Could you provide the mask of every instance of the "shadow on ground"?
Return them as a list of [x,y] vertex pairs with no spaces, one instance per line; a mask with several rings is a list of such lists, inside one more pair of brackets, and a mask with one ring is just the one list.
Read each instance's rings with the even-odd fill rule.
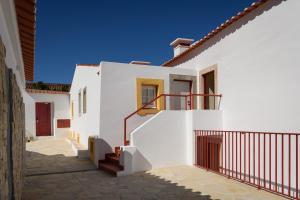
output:
[[78,159],[77,157],[73,156],[65,156],[62,154],[50,155],[46,155],[39,153],[30,151],[26,151],[26,159],[25,176],[42,175],[44,174],[59,173],[87,170],[94,170],[97,168],[87,159]]
[[161,177],[145,172],[127,176],[119,177],[113,177],[101,171],[97,170],[89,160],[80,160],[75,157],[67,157],[61,154],[55,155],[45,155],[35,152],[27,151],[26,171],[24,188],[23,191],[23,200],[48,199],[103,199],[111,200],[118,199],[125,199],[132,200],[139,199],[143,200],[158,199],[166,199],[170,200],[174,199],[194,199],[209,200],[212,198],[207,195],[203,195],[199,192],[193,192],[192,190],[163,179]]

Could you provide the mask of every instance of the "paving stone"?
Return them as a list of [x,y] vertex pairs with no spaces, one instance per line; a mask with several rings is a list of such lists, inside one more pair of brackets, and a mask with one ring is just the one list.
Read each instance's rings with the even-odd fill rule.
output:
[[[190,200],[210,200],[214,199],[235,200],[241,199],[246,200],[250,199],[257,200],[269,199],[273,200],[284,199],[280,197],[272,194],[226,178],[192,166],[180,166],[156,169],[127,176],[121,177],[113,177],[101,171],[96,170],[67,173],[55,173],[58,171],[63,170],[67,171],[77,169],[95,169],[91,162],[75,158],[69,146],[64,140],[52,139],[50,140],[37,141],[27,144],[27,153],[31,155],[26,165],[29,173],[25,178],[25,183],[23,193],[24,200],[47,199],[55,199],[74,200],[78,199],[117,200]],[[34,175],[43,171],[52,172],[48,175]]]

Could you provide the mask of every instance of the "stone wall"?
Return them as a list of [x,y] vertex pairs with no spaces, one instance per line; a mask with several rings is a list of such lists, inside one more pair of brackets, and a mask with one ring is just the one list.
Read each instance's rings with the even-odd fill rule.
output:
[[25,113],[23,101],[19,87],[17,83],[16,78],[11,69],[8,69],[5,63],[5,58],[6,54],[5,49],[0,37],[0,200],[11,199],[21,199],[23,178],[25,143]]

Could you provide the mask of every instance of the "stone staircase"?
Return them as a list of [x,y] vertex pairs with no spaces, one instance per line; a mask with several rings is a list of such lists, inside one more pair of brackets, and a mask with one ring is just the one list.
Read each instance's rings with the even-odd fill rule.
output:
[[115,152],[113,153],[109,153],[105,154],[105,158],[104,160],[100,160],[98,161],[98,165],[99,169],[103,170],[115,176],[117,176],[117,173],[120,171],[124,170],[124,167],[120,165],[119,158],[120,160],[120,147],[115,147]]

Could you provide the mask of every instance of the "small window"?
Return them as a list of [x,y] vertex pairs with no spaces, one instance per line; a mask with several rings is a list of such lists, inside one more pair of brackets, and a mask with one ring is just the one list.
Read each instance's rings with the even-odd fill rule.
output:
[[72,99],[71,104],[71,119],[75,118],[74,117],[74,103]]
[[151,85],[142,85],[142,105],[144,105],[149,104],[145,107],[148,108],[156,108],[156,101],[155,101],[150,104],[147,103],[151,102],[154,98],[155,99],[157,95],[157,86]]
[[57,119],[57,128],[70,128],[70,119]]
[[84,88],[83,93],[83,113],[86,113],[87,109],[87,90],[88,89]]
[[80,117],[81,113],[81,91],[79,91],[78,96],[78,114]]

